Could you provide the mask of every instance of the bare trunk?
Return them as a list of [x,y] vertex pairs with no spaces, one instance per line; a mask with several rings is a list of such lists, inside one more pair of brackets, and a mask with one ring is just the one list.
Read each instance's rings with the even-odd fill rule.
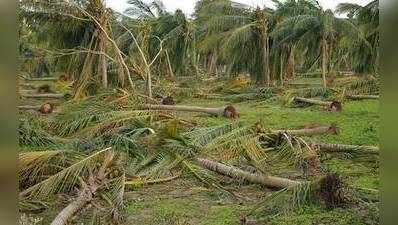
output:
[[100,50],[101,53],[104,53],[99,56],[99,65],[98,72],[99,70],[101,75],[102,81],[102,85],[105,90],[108,86],[107,66],[107,59],[105,55],[104,56],[106,49],[106,43],[103,37],[101,37]]
[[271,176],[267,176],[260,174],[256,174],[244,171],[238,168],[209,160],[208,159],[198,158],[197,161],[201,166],[212,171],[237,179],[241,180],[241,179],[245,180],[249,182],[260,184],[270,188],[276,188],[280,189],[293,186],[300,184],[300,182],[284,178],[277,177]]
[[147,94],[149,98],[152,98],[152,85],[151,72],[149,66],[147,69],[147,79],[146,83],[147,85],[146,90],[147,88]]
[[[105,32],[101,30],[101,28],[99,28],[99,52],[101,53],[99,56],[98,72],[101,74],[102,85],[105,90],[108,86],[107,66],[107,59],[105,55],[106,54],[107,42],[106,36]],[[106,31],[107,27],[107,15],[105,11],[104,11],[101,16],[101,20],[98,22],[100,22],[103,29]]]
[[172,68],[169,56],[167,49],[165,52],[168,65],[170,76],[172,80],[175,80],[175,75]]
[[326,81],[327,67],[327,45],[326,40],[322,40],[322,73],[323,85],[326,89],[327,85]]
[[57,78],[53,77],[36,78],[31,78],[23,77],[26,81],[39,81],[37,82],[44,81],[57,81]]
[[275,130],[272,132],[279,133],[287,133],[292,135],[303,136],[313,135],[329,133],[332,134],[338,134],[339,132],[339,128],[333,125],[329,126],[322,126],[311,128],[302,129],[294,130]]
[[353,100],[359,100],[374,99],[379,99],[379,96],[377,95],[346,95],[347,98]]
[[337,152],[354,153],[358,153],[375,154],[379,154],[379,148],[374,146],[363,146],[349,145],[335,144],[315,143],[314,145],[318,148],[323,152],[334,152],[339,153]]
[[294,97],[293,101],[296,102],[306,103],[308,104],[315,105],[319,105],[327,107],[328,110],[340,112],[342,109],[342,105],[340,102],[336,101],[331,102],[327,101],[323,101],[314,99],[310,99],[298,97]]
[[292,72],[292,77],[294,80],[296,72],[295,69],[295,65],[296,67],[295,62],[295,47],[293,46],[291,50],[291,56]]
[[27,105],[23,106],[18,106],[18,109],[21,110],[38,110],[42,107],[40,106],[34,106]]
[[284,70],[283,65],[284,67],[283,62],[283,53],[281,53],[280,58],[280,84],[282,88],[284,84],[283,83],[283,68]]
[[29,94],[31,95],[26,94],[22,94],[21,97],[27,98],[44,99],[61,99],[65,98],[65,95],[63,94]]
[[146,105],[145,108],[152,110],[163,110],[176,111],[195,112],[205,113],[217,116],[223,116],[224,114],[225,107],[215,108],[210,108],[191,106],[186,106],[166,105]]
[[265,27],[263,33],[263,68],[264,76],[266,80],[266,85],[269,87],[271,85],[271,81],[269,67],[269,57],[268,42],[267,31]]

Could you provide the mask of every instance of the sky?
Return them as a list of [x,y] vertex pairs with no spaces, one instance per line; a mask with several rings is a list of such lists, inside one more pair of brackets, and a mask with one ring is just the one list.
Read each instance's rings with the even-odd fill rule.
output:
[[[167,10],[172,12],[177,9],[181,9],[186,15],[191,15],[193,12],[195,4],[197,0],[162,0]],[[372,0],[318,0],[323,7],[334,10],[336,6],[340,3],[348,2],[357,4],[361,5],[365,5]],[[128,7],[127,0],[106,0],[107,6],[115,10],[115,11],[122,12]],[[272,1],[268,0],[233,0],[233,1],[246,4],[253,7],[259,6],[261,7],[263,6],[272,7],[273,5]],[[150,0],[145,0],[148,1]]]

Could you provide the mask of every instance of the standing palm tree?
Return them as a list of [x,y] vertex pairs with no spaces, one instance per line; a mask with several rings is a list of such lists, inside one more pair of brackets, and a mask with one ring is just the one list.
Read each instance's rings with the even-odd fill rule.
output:
[[326,87],[326,77],[329,72],[330,64],[330,52],[337,37],[338,33],[338,26],[339,22],[331,10],[323,10],[321,6],[316,2],[304,1],[289,1],[286,6],[281,3],[282,13],[287,12],[292,12],[297,13],[286,18],[279,23],[272,34],[276,41],[280,43],[288,42],[291,44],[296,44],[298,48],[307,54],[307,59],[314,60],[321,59],[322,78],[324,87]]
[[347,35],[343,45],[347,50],[348,56],[353,62],[353,70],[359,73],[370,72],[377,72],[379,55],[378,51],[379,43],[379,0],[374,0],[365,6],[362,6],[351,3],[343,3],[338,6],[336,12],[339,14],[346,14],[349,18],[348,20],[358,27],[367,43],[371,46],[371,48],[364,42]]
[[204,33],[206,34],[202,42],[206,45],[214,41],[214,35],[219,35],[220,39],[217,40],[220,44],[223,60],[231,66],[231,71],[236,72],[247,69],[254,78],[256,84],[260,85],[265,84],[271,86],[270,61],[270,44],[271,42],[269,34],[272,26],[272,10],[268,9],[262,9],[258,8],[254,10],[250,9],[233,7],[230,1],[218,0],[203,6],[202,11],[198,13],[198,19],[204,21]]
[[[21,2],[21,13],[24,20],[32,31],[37,32],[41,40],[47,42],[51,49],[61,56],[58,64],[61,70],[76,77],[75,88],[75,97],[81,97],[86,95],[87,89],[90,85],[97,82],[92,74],[101,74],[101,83],[105,89],[108,85],[108,58],[115,62],[120,85],[124,87],[124,82],[126,73],[132,87],[133,87],[129,73],[126,65],[118,47],[109,34],[109,20],[112,16],[112,11],[105,7],[105,3],[101,0],[73,1],[37,1],[25,0]],[[112,57],[108,55],[115,55]]]

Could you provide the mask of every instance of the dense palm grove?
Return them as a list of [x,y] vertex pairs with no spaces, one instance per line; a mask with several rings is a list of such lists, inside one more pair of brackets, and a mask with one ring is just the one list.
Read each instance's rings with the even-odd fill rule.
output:
[[[269,222],[283,212],[293,211],[308,204],[322,205],[327,210],[344,207],[357,212],[363,220],[357,224],[377,224],[379,219],[376,189],[354,188],[340,179],[338,174],[323,170],[324,152],[345,154],[349,160],[355,158],[371,162],[372,168],[377,171],[378,147],[360,143],[330,144],[306,137],[320,134],[337,135],[340,131],[336,124],[306,126],[301,129],[272,129],[259,118],[253,123],[250,117],[240,116],[235,103],[255,101],[283,107],[292,106],[302,108],[317,104],[329,113],[340,115],[347,100],[379,99],[379,1],[375,0],[363,6],[349,3],[340,4],[335,11],[323,9],[317,0],[273,0],[274,8],[253,8],[227,0],[198,0],[192,17],[179,10],[168,12],[161,1],[128,0],[129,7],[122,13],[112,10],[101,0],[43,0],[20,0],[20,39],[19,52],[21,68],[18,83],[20,101],[19,142],[21,149],[19,157],[19,204],[22,224],[136,224],[127,218],[125,193],[145,186],[167,183],[182,179],[195,180],[191,185],[202,185],[232,198],[241,198],[219,177],[223,175],[239,182],[255,183],[274,191],[235,219],[241,224],[253,224],[258,218],[266,217]],[[193,113],[202,113],[224,118],[227,122],[223,121],[192,121]],[[198,107],[193,99],[221,101],[229,105],[221,107]],[[200,224],[175,221],[151,222],[151,224]],[[302,81],[317,80],[315,87]],[[39,82],[40,87],[28,82]],[[188,106],[180,104],[192,101]],[[371,136],[376,133],[371,127]]]

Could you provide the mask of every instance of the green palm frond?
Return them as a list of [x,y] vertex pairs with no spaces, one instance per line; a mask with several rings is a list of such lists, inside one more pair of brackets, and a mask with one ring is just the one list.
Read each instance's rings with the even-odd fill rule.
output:
[[110,148],[108,148],[103,150],[96,152],[86,157],[78,157],[81,159],[76,161],[71,165],[63,169],[55,174],[50,176],[46,179],[22,191],[22,192],[19,194],[25,198],[48,198],[53,194],[57,193],[61,191],[66,192],[71,190],[78,185],[81,181],[82,177],[86,176],[95,168],[97,168],[97,164],[103,160],[106,152],[110,151]]

